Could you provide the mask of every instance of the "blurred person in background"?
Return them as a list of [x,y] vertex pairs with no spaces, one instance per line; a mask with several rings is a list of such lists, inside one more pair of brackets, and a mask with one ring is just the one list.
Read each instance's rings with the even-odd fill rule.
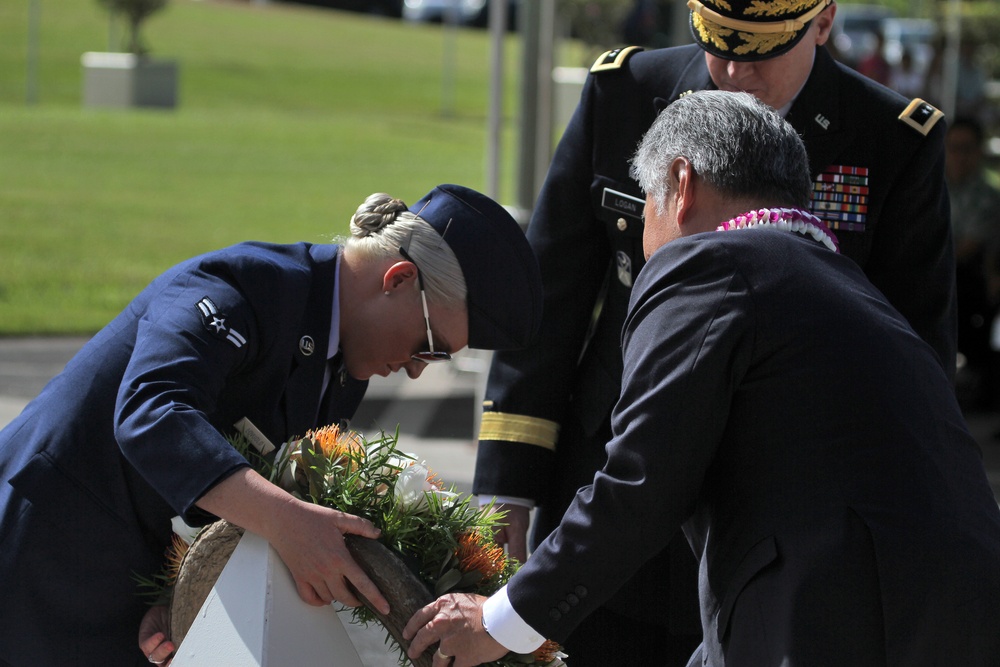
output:
[[900,57],[900,62],[891,69],[889,87],[905,97],[916,97],[922,94],[924,87],[924,77],[917,67],[912,52],[908,49],[904,48]]
[[884,85],[889,86],[892,72],[892,68],[886,58],[884,53],[885,47],[885,37],[882,31],[875,32],[876,45],[872,52],[860,60],[857,67],[858,72],[871,79]]
[[1000,192],[987,178],[984,163],[984,131],[980,122],[973,116],[958,116],[949,125],[945,140],[946,160],[945,171],[950,197],[952,224],[955,244],[958,320],[958,349],[964,361],[958,388],[970,408],[996,408],[997,383],[990,345],[990,331],[994,313],[1000,299]]

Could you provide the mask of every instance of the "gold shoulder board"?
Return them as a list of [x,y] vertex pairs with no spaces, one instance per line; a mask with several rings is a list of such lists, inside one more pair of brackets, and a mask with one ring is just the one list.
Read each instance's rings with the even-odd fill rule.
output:
[[643,50],[643,47],[637,46],[630,46],[610,50],[602,54],[596,61],[590,70],[591,73],[619,69],[633,53]]
[[926,136],[937,122],[944,116],[943,112],[938,109],[929,103],[919,98],[914,98],[898,118],[904,123]]

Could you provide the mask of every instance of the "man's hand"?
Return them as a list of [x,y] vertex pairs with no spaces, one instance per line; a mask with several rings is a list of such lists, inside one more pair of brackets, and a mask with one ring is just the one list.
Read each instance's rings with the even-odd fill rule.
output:
[[162,665],[166,667],[170,664],[175,648],[174,644],[166,637],[169,624],[169,606],[159,605],[150,608],[144,616],[140,624],[138,639],[139,647],[150,663]]
[[414,659],[436,644],[433,656],[433,667],[469,667],[496,660],[507,654],[508,650],[487,633],[482,623],[482,606],[487,598],[470,594],[449,594],[439,598],[416,612],[403,630],[403,637],[411,642],[408,652],[409,658]]
[[502,503],[494,506],[494,510],[498,512],[506,512],[506,516],[502,521],[507,524],[495,532],[494,538],[498,545],[506,546],[508,554],[522,563],[527,560],[527,535],[530,519],[530,509],[526,506],[513,503]]

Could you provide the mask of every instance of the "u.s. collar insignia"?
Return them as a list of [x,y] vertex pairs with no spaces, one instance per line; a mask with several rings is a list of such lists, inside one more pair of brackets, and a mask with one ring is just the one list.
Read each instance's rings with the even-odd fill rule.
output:
[[246,338],[235,330],[228,326],[227,322],[228,318],[227,314],[220,313],[212,300],[206,296],[196,304],[202,315],[202,320],[205,327],[212,335],[218,338],[226,339],[238,349],[246,344]]
[[299,351],[305,356],[311,356],[315,350],[315,342],[312,337],[308,335],[301,336],[299,343]]
[[643,47],[637,46],[628,46],[630,47],[618,48],[607,51],[597,58],[590,70],[591,73],[620,69],[622,66],[633,53],[643,50]]
[[900,115],[898,119],[907,125],[913,128],[925,136],[928,134],[933,127],[944,115],[941,111],[929,103],[919,98],[914,98]]

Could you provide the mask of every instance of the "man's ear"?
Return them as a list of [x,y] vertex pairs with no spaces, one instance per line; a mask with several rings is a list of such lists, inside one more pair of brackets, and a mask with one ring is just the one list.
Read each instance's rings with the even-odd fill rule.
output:
[[410,284],[416,279],[418,270],[412,262],[406,261],[401,261],[395,263],[388,268],[384,274],[383,278],[382,291],[387,294],[403,285]]
[[[837,8],[836,2],[833,2],[814,19],[816,27],[815,45],[822,45],[826,43],[830,37]],[[808,26],[804,29],[808,29],[812,26]]]
[[669,167],[669,192],[671,192],[675,202],[676,221],[679,228],[686,222],[686,218],[694,205],[695,195],[695,176],[693,168],[688,159],[684,157],[676,157]]

